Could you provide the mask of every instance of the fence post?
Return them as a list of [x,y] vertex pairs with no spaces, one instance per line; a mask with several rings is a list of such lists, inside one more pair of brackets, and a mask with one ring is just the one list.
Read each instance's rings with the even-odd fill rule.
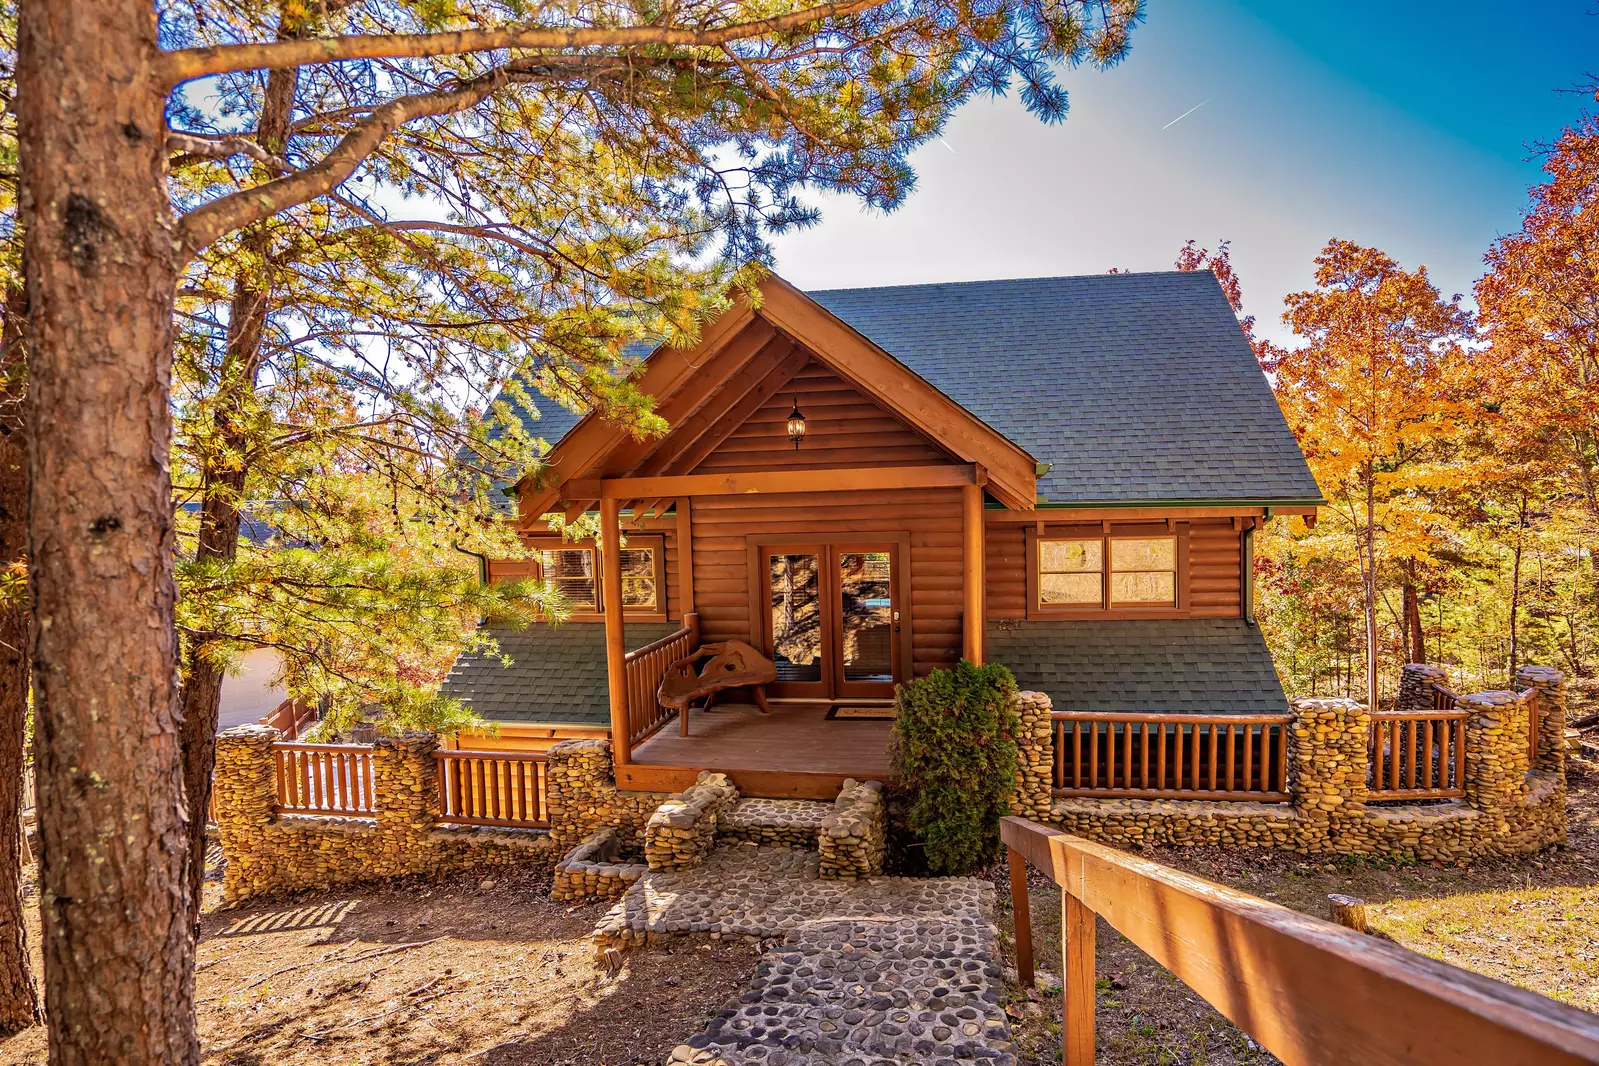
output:
[[1097,1003],[1096,978],[1096,914],[1062,885],[1061,889],[1063,950],[1062,970],[1063,986],[1063,1049],[1062,1066],[1095,1066],[1095,1014]]
[[[564,849],[579,843],[601,824],[615,817],[616,794],[610,741],[596,739],[560,741],[549,749],[546,770],[547,803],[551,837],[557,847]],[[642,843],[639,825],[624,823],[616,826],[626,844]]]
[[1046,822],[1051,818],[1054,754],[1052,703],[1050,696],[1041,692],[1024,691],[1018,694],[1017,711],[1020,721],[1017,743],[1019,764],[1017,789],[1011,804],[1012,813]]
[[273,808],[277,799],[275,768],[271,745],[282,737],[278,730],[262,724],[247,724],[217,734],[213,796],[219,837],[227,858],[223,886],[225,899],[231,902],[255,894],[256,883],[270,884],[274,871],[260,868],[267,863],[263,839],[274,819]]
[[1367,801],[1371,718],[1364,704],[1345,698],[1298,698],[1292,701],[1289,755],[1291,801],[1301,817],[1300,846],[1307,851],[1336,850],[1339,840],[1349,835],[1357,835]]
[[1567,755],[1565,738],[1567,701],[1566,687],[1563,673],[1554,667],[1527,665],[1517,669],[1516,684],[1518,689],[1534,688],[1539,705],[1540,725],[1532,768],[1536,772],[1564,775]]
[[1031,988],[1035,986],[1036,970],[1033,954],[1027,864],[1023,855],[1007,845],[1007,863],[1009,875],[1018,979],[1023,987]]
[[1528,752],[1526,710],[1515,692],[1500,690],[1459,696],[1457,708],[1467,711],[1465,734],[1465,800],[1491,821],[1488,833],[1495,837],[1505,837],[1526,789],[1526,777],[1531,761]]
[[430,733],[408,733],[397,736],[377,738],[372,749],[371,760],[377,833],[384,839],[383,853],[372,872],[376,876],[395,876],[410,872],[410,857],[426,853],[424,837],[435,827],[437,794],[436,763],[432,753],[438,746],[438,735]]

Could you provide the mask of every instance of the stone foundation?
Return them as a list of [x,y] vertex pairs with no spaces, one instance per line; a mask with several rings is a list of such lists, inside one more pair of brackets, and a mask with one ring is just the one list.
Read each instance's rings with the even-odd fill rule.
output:
[[648,869],[654,871],[687,869],[698,865],[715,845],[719,818],[722,812],[738,800],[738,793],[728,778],[720,773],[700,772],[695,783],[678,796],[669,798],[661,803],[646,823],[643,850]]
[[616,829],[608,827],[597,831],[567,854],[555,867],[554,883],[550,895],[551,899],[558,902],[570,902],[618,898],[649,869],[646,864],[622,862],[620,841]]
[[[1435,801],[1393,801],[1369,790],[1371,718],[1363,704],[1343,699],[1295,699],[1288,743],[1290,803],[1146,799],[1059,798],[1050,803],[1047,822],[1073,833],[1120,846],[1163,845],[1272,846],[1308,853],[1362,854],[1440,862],[1460,862],[1483,856],[1529,853],[1566,840],[1564,759],[1565,689],[1561,672],[1545,667],[1522,667],[1516,683],[1537,693],[1491,692],[1459,696],[1457,707],[1466,711],[1464,798]],[[1438,667],[1406,666],[1402,675],[1400,709],[1429,710],[1433,705],[1433,685],[1446,681]],[[1039,788],[1026,769],[1014,807],[1022,814],[1037,808]],[[1046,735],[1041,749],[1022,752],[1023,768],[1050,764],[1054,740]],[[1529,746],[1528,702],[1539,700],[1540,716],[1536,751]],[[1048,714],[1047,695],[1023,693],[1024,708],[1040,697]],[[1023,737],[1041,743],[1024,722]]]
[[882,873],[886,844],[885,815],[881,793],[883,784],[873,781],[863,783],[847,778],[831,813],[823,822],[818,837],[820,856],[820,876],[825,879],[850,879],[876,876]]

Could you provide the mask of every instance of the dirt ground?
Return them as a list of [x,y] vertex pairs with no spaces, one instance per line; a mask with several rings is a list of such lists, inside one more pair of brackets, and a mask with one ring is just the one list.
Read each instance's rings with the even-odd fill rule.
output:
[[[1599,1013],[1599,776],[1589,764],[1574,763],[1570,772],[1568,846],[1528,857],[1480,861],[1464,867],[1379,863],[1349,858],[1314,860],[1287,851],[1181,848],[1149,848],[1147,857],[1324,918],[1329,894],[1355,895],[1367,901],[1370,926],[1413,950]],[[1102,1066],[1264,1066],[1277,1061],[1140,950],[1100,921],[1098,928],[1097,1062]],[[1059,895],[1052,885],[1035,871],[1031,906],[1040,976],[1036,993],[1011,986],[1011,1010],[1023,1066],[1060,1061]],[[1001,866],[991,873],[1000,889],[1002,927],[1009,931],[1008,880]]]
[[[198,1028],[205,1062],[219,1066],[325,1066],[330,1063],[630,1066],[659,1063],[752,977],[758,952],[741,941],[700,942],[627,955],[614,975],[594,958],[587,937],[607,905],[570,907],[549,901],[549,871],[483,870],[440,882],[402,882],[209,913],[203,923],[197,966]],[[0,1064],[45,1063],[44,1033],[36,1027],[0,1044]],[[36,922],[29,942],[39,944]]]

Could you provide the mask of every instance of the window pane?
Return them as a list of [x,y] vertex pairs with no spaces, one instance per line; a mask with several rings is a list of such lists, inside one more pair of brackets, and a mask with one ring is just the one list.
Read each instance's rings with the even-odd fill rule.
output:
[[1101,575],[1097,572],[1089,574],[1040,574],[1040,603],[1046,605],[1056,604],[1102,605],[1103,588]]
[[892,639],[892,588],[891,557],[889,552],[850,552],[839,555],[844,680],[893,682]]
[[1175,571],[1175,537],[1141,539],[1116,539],[1111,541],[1112,571]]
[[1044,573],[1073,573],[1098,572],[1102,570],[1102,543],[1099,539],[1087,540],[1043,540],[1039,542],[1040,554],[1040,571]]
[[819,590],[820,567],[818,554],[813,553],[775,554],[770,557],[770,606],[774,651],[773,657],[780,681],[812,682],[821,680],[821,602]]
[[545,581],[557,588],[565,597],[570,608],[594,610],[597,605],[593,550],[585,548],[545,550],[541,552],[541,563]]
[[1132,603],[1145,603],[1167,605],[1175,605],[1175,574],[1167,572],[1120,573],[1111,574],[1111,591],[1113,603],[1121,604]]
[[625,548],[621,550],[622,601],[625,608],[655,608],[657,603],[654,548]]

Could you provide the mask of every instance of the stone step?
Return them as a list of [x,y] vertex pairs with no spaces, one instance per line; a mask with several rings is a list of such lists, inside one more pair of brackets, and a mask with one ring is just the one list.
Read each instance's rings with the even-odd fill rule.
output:
[[744,798],[721,814],[718,827],[718,844],[736,843],[815,850],[818,845],[818,835],[824,821],[834,810],[834,804],[822,801]]

